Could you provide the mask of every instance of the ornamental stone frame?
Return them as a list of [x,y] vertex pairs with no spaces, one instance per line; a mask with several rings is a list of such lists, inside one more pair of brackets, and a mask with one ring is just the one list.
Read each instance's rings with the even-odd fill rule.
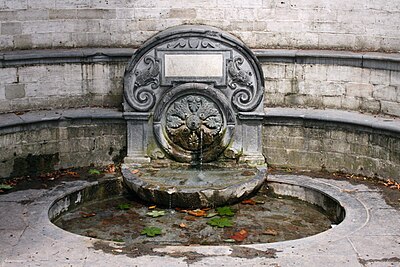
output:
[[195,25],[185,25],[171,28],[157,34],[138,49],[129,62],[124,75],[124,117],[127,121],[128,141],[128,153],[125,163],[144,163],[154,159],[168,158],[181,162],[196,164],[226,159],[232,159],[256,165],[265,163],[261,145],[263,108],[264,81],[261,67],[253,53],[237,38],[214,27]]

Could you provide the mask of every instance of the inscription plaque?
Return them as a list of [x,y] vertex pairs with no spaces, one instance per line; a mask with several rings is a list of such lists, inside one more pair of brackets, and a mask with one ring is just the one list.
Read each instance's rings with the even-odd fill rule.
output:
[[223,77],[223,54],[164,54],[164,63],[165,77]]

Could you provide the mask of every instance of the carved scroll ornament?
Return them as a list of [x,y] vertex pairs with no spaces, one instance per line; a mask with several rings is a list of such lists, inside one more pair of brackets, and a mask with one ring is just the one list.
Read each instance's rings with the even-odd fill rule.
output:
[[154,105],[156,101],[156,97],[153,90],[159,87],[159,77],[160,69],[158,60],[149,55],[143,58],[143,62],[145,66],[141,68],[137,68],[131,73],[129,77],[131,82],[128,90],[125,90],[125,95],[126,99],[131,106],[136,110],[141,111],[147,111],[151,109]]

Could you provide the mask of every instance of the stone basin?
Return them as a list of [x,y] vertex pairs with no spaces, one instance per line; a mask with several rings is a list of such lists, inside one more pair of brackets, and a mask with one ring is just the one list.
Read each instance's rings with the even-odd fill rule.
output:
[[128,187],[139,195],[139,197],[148,202],[171,208],[178,207],[192,208],[211,207],[235,203],[248,196],[253,192],[260,188],[266,179],[267,170],[266,166],[252,167],[248,166],[226,167],[222,167],[214,165],[204,165],[200,168],[181,164],[168,167],[163,167],[147,164],[123,164],[122,170],[124,181]]

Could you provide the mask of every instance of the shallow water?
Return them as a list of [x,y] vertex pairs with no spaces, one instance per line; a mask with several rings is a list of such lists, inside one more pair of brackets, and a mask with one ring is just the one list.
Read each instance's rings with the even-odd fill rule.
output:
[[[221,228],[211,226],[207,223],[211,218],[193,216],[183,211],[157,208],[151,210],[165,211],[165,215],[156,218],[146,215],[150,210],[150,205],[145,205],[129,196],[118,196],[101,201],[88,203],[83,205],[72,211],[66,213],[54,221],[56,225],[68,231],[81,235],[131,244],[149,243],[171,245],[180,244],[184,245],[195,244],[214,245],[227,244],[226,242],[234,242],[242,244],[263,243],[291,240],[313,235],[329,229],[332,224],[331,220],[315,206],[299,200],[291,198],[276,196],[264,188],[252,198],[258,203],[253,205],[241,203],[229,206],[235,212],[234,216],[224,216],[233,222],[233,226]],[[141,234],[143,228],[151,226],[161,228],[161,234],[151,238]],[[242,241],[235,241],[230,237],[244,229],[248,236]],[[129,208],[123,211],[117,207],[121,204],[129,204]],[[205,210],[206,214],[216,213],[215,209]],[[212,218],[225,217],[218,215]]]

